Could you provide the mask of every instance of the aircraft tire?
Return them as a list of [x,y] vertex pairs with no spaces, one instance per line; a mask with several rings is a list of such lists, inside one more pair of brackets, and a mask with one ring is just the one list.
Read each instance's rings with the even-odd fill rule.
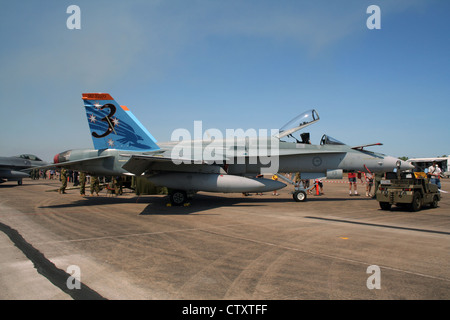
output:
[[295,191],[293,194],[293,199],[297,202],[302,202],[306,201],[307,197],[307,196],[306,192],[302,191]]
[[170,195],[170,201],[172,205],[176,206],[180,206],[184,205],[185,202],[186,204],[187,198],[188,200],[186,192],[182,190],[174,190]]

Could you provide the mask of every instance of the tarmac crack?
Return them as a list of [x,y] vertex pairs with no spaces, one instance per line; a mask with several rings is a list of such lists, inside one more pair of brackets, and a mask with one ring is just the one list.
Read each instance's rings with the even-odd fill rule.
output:
[[307,216],[304,218],[311,219],[322,220],[327,221],[344,223],[362,225],[374,227],[388,228],[402,230],[421,232],[430,233],[441,234],[446,235],[450,235],[450,233],[448,232],[434,230],[422,229],[406,227],[397,226],[381,224],[376,224],[363,222],[347,220],[338,219],[334,219],[319,217]]
[[98,293],[86,285],[81,283],[81,289],[69,289],[67,286],[67,279],[72,276],[61,269],[60,269],[48,259],[43,254],[24,239],[18,231],[0,222],[0,231],[6,234],[18,249],[22,251],[25,256],[32,262],[37,272],[46,278],[54,285],[70,296],[75,300],[107,300]]
[[[244,241],[255,243],[265,246],[283,249],[289,251],[297,252],[314,256],[318,256],[335,260],[337,260],[366,266],[371,265],[366,262],[358,260],[347,258],[337,256],[323,253],[315,252],[293,247],[274,243],[265,241],[258,240],[245,237],[239,236],[216,232],[209,230],[202,230],[208,233],[231,238]],[[426,278],[448,282],[450,282],[450,279],[440,277],[426,274],[397,268],[384,265],[380,265],[380,267],[389,270],[413,275]]]

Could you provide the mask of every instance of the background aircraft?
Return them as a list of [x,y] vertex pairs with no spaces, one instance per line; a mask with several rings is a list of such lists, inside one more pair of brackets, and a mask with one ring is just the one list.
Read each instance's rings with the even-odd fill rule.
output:
[[3,183],[7,181],[17,181],[18,185],[22,185],[22,179],[30,176],[30,172],[33,167],[43,166],[47,164],[35,155],[27,154],[21,154],[23,155],[8,157],[0,157],[0,183]]
[[[196,191],[221,192],[264,192],[284,188],[285,184],[275,180],[255,177],[260,174],[275,174],[279,172],[301,172],[303,179],[312,179],[320,177],[342,178],[343,170],[368,170],[372,172],[393,171],[399,159],[363,149],[367,146],[350,147],[327,135],[322,136],[320,145],[311,145],[307,133],[301,135],[301,142],[292,135],[319,120],[319,114],[314,110],[310,110],[293,119],[273,135],[252,137],[251,136],[224,138],[213,137],[195,140],[187,139],[158,144],[155,139],[130,111],[127,107],[118,105],[108,93],[86,93],[82,96],[95,149],[68,150],[54,156],[54,166],[106,176],[125,175],[144,175],[157,186],[164,186],[170,189],[170,197],[173,204],[182,204]],[[401,169],[411,169],[411,165],[401,160]],[[294,142],[283,141],[289,138],[295,138]]]

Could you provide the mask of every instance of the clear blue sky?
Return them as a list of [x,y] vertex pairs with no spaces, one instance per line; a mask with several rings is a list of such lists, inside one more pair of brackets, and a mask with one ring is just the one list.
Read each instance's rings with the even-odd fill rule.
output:
[[[317,144],[322,134],[326,133],[350,145],[381,142],[385,145],[370,149],[395,156],[424,157],[449,154],[450,60],[450,1],[439,0],[339,1],[259,0],[51,1],[18,1],[1,2],[0,19],[0,94],[1,100],[0,155],[5,156],[23,153],[33,153],[49,161],[54,154],[68,149],[93,147],[81,97],[82,92],[109,92],[120,104],[128,106],[159,142],[170,140],[172,131],[178,128],[193,130],[194,120],[203,120],[203,129],[278,129],[299,113],[312,108],[318,111],[322,120],[310,127],[312,142]],[[381,30],[370,30],[366,27],[367,7],[373,3],[381,8]],[[81,10],[81,30],[70,30],[66,28],[67,6],[77,4]]]

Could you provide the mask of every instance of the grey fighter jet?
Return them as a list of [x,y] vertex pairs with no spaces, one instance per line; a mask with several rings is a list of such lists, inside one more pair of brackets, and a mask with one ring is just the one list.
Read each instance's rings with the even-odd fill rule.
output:
[[[193,138],[186,129],[176,129],[172,135],[173,142],[158,143],[126,106],[120,106],[108,93],[86,93],[82,96],[95,149],[71,150],[60,153],[55,156],[53,166],[62,167],[104,176],[128,175],[144,176],[155,185],[169,187],[172,204],[182,204],[197,191],[220,192],[264,192],[281,189],[287,185],[279,181],[255,176],[262,174],[268,174],[300,172],[305,180],[319,177],[342,178],[343,170],[370,170],[371,172],[392,171],[400,160],[393,157],[365,150],[365,146],[350,147],[327,135],[323,136],[319,145],[311,144],[307,133],[303,133],[300,140],[294,137],[296,133],[319,120],[319,114],[314,110],[310,110],[298,116],[278,130],[271,130],[270,134],[263,130],[227,130],[225,137],[217,130],[194,132]],[[413,167],[406,162],[400,161],[401,170]]]
[[23,154],[18,156],[4,157],[0,157],[0,183],[3,183],[7,181],[17,181],[18,185],[22,185],[22,179],[30,176],[30,172],[33,167],[44,166],[48,164],[43,161],[35,155],[27,154]]

